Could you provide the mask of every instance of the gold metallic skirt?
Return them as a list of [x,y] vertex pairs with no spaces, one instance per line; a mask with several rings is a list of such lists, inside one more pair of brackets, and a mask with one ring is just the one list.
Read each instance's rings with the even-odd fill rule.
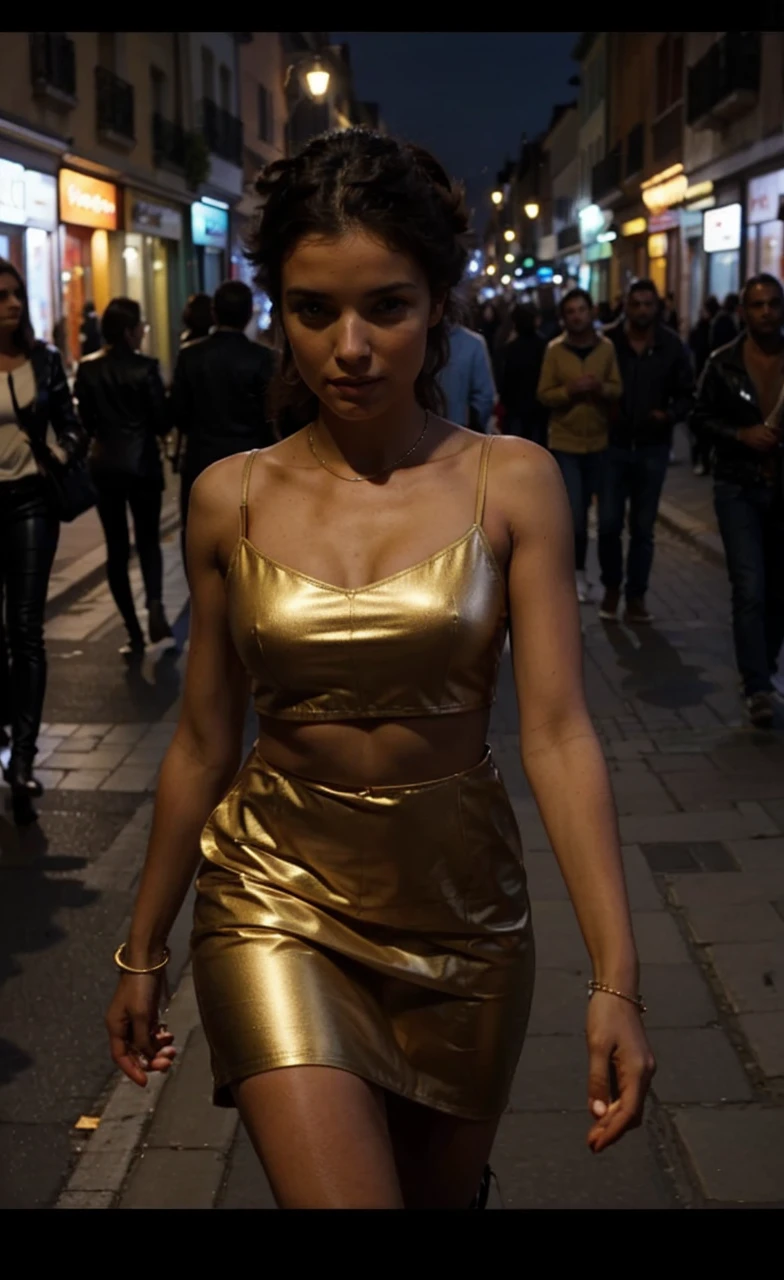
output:
[[194,978],[201,1014],[212,1057],[216,1105],[231,1106],[231,1084],[270,1069],[308,1064],[343,1068],[382,1088],[441,1111],[478,1121],[502,1113],[524,1040],[533,989],[534,947],[520,837],[508,796],[488,750],[479,765],[451,777],[418,784],[347,789],[282,773],[253,753],[204,829],[192,944]]

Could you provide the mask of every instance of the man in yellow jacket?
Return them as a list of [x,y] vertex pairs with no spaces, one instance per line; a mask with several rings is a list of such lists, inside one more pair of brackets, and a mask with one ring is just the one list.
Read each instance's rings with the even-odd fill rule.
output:
[[596,332],[593,325],[593,302],[588,291],[575,287],[561,299],[560,310],[565,332],[548,344],[538,385],[538,398],[550,411],[548,444],[561,469],[571,507],[575,533],[575,557],[578,599],[583,602],[590,598],[590,585],[586,576],[586,560],[588,541],[588,516],[593,496],[601,491],[602,472],[608,444],[610,402],[619,400],[622,390],[614,344]]

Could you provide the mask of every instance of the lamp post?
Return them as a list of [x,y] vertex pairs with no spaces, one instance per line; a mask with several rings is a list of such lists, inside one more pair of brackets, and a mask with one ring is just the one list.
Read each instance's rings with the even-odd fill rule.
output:
[[292,55],[287,67],[284,82],[284,91],[288,104],[287,138],[289,153],[292,149],[293,135],[292,125],[297,111],[304,102],[320,105],[326,101],[332,80],[332,75],[320,56],[309,51]]
[[528,201],[524,206],[524,212],[529,219],[533,221],[539,216],[540,208],[539,204],[535,201]]
[[491,193],[491,198],[492,202],[495,206],[500,207],[503,203],[504,198],[502,190],[496,189]]

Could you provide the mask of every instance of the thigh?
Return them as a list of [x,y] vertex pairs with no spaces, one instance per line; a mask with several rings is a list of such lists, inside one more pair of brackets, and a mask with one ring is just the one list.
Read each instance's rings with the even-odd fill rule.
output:
[[140,478],[133,481],[128,490],[128,500],[133,520],[137,547],[141,543],[159,542],[160,519],[162,504],[162,493],[158,478]]
[[763,547],[766,575],[766,592],[771,599],[784,600],[784,502],[774,494],[763,518]]
[[635,533],[646,535],[653,531],[662,490],[667,471],[669,455],[668,446],[643,446],[635,451],[631,469],[629,494],[630,504],[630,529]]
[[625,509],[629,484],[629,465],[625,450],[610,448],[606,454],[602,468],[599,503],[600,532],[620,533],[623,528]]
[[389,1133],[383,1092],[350,1072],[323,1066],[296,1066],[263,1072],[238,1083],[233,1092],[245,1128],[264,1167],[279,1208],[320,1209],[389,1209],[404,1208]]
[[714,503],[725,552],[730,579],[735,588],[750,596],[758,596],[764,591],[765,553],[762,516],[753,496],[741,486],[725,482],[717,482],[714,492]]
[[409,1209],[468,1209],[477,1192],[483,1171],[489,1159],[500,1117],[489,1121],[471,1121],[436,1111],[396,1095],[387,1096],[388,1124],[405,1207]]
[[127,489],[124,483],[103,478],[96,481],[97,511],[100,519],[108,549],[116,553],[128,555],[130,551],[130,544],[127,517]]
[[582,476],[579,456],[571,453],[554,449],[553,454],[559,466],[565,485],[574,523],[578,525],[582,506]]
[[17,624],[29,625],[32,620],[42,626],[50,574],[58,541],[59,525],[49,514],[43,500],[34,498],[20,506],[15,518],[9,521],[5,531],[6,555],[5,581],[9,630],[12,634]]

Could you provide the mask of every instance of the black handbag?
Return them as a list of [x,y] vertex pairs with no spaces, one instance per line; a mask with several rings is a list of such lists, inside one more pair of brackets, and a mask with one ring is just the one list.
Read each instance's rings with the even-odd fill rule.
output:
[[25,425],[25,414],[18,404],[12,377],[9,373],[8,382],[17,423],[27,436],[44,485],[46,500],[52,515],[61,522],[70,523],[96,504],[97,497],[84,459],[72,457],[63,462],[51,451],[45,439]]

